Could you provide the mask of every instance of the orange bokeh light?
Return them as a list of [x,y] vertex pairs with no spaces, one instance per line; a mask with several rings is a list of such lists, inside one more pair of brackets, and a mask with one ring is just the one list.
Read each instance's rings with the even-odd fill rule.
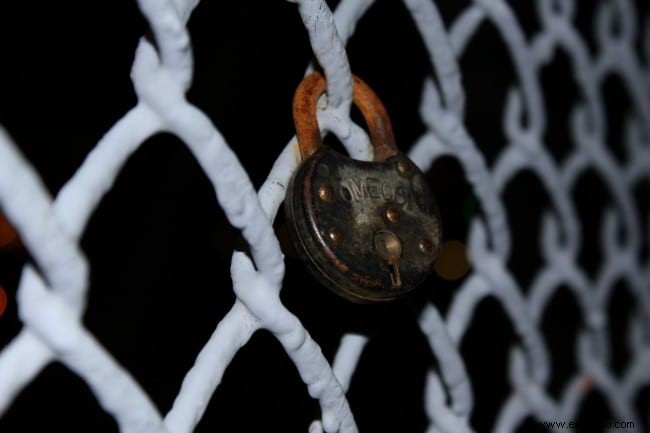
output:
[[468,260],[465,245],[461,242],[457,240],[450,240],[444,242],[441,247],[438,258],[435,265],[435,272],[442,278],[448,280],[458,280],[466,275],[470,268],[470,264]]
[[1,285],[0,288],[0,318],[5,312],[7,307],[8,301],[8,299],[7,294],[5,290]]

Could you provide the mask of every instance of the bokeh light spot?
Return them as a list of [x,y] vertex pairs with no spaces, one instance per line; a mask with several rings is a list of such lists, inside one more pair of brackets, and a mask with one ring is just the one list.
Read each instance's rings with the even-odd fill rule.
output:
[[8,299],[6,291],[1,285],[0,287],[0,318],[5,312],[7,307],[8,301]]
[[4,215],[0,214],[0,248],[9,246],[16,241],[17,235],[15,230],[4,216]]
[[444,241],[440,249],[439,256],[435,265],[435,272],[442,278],[448,280],[457,280],[465,276],[470,269],[470,265],[467,256],[466,249],[463,243],[457,240]]

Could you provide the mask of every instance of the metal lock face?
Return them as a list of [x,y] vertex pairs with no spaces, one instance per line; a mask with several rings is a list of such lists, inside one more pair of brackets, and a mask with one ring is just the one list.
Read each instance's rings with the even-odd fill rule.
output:
[[[424,176],[418,168],[395,147],[389,120],[381,102],[363,82],[355,77],[355,103],[361,110],[368,124],[375,153],[375,162],[355,160],[344,156],[321,144],[317,128],[318,140],[311,149],[313,153],[306,158],[297,169],[288,188],[285,202],[288,230],[298,253],[318,280],[336,293],[352,301],[363,303],[385,301],[397,298],[413,289],[431,273],[438,252],[440,240],[440,226],[437,210]],[[294,100],[294,116],[305,100],[311,105],[325,90],[324,78],[319,75],[307,77],[314,86],[306,89],[299,87]],[[300,119],[295,119],[301,154],[309,153],[309,147],[302,144],[306,134],[301,129]],[[307,139],[315,136],[309,128]]]

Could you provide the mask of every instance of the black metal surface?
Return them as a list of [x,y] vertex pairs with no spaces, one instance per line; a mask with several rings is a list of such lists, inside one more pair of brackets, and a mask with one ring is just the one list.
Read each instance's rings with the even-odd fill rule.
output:
[[[421,172],[413,164],[409,176],[400,175],[397,165],[408,159],[401,153],[382,162],[369,162],[354,160],[339,154],[326,147],[322,148],[301,164],[290,184],[285,202],[288,229],[298,253],[318,280],[339,295],[356,302],[371,302],[392,300],[412,290],[432,272],[440,241],[440,224],[435,204]],[[395,288],[392,266],[377,248],[375,237],[382,232],[394,233],[402,246],[397,259],[401,284]],[[331,188],[332,199],[324,199],[318,194],[321,187]],[[423,251],[419,243],[424,240],[430,242],[432,248]]]

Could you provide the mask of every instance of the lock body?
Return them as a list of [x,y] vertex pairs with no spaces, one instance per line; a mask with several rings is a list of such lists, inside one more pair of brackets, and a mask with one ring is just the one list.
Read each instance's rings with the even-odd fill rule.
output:
[[396,146],[389,117],[379,97],[361,80],[353,75],[354,102],[364,116],[373,147],[374,161],[355,160],[338,153],[323,145],[316,115],[318,98],[325,92],[326,82],[320,73],[316,72],[303,79],[294,96],[293,113],[300,154],[303,160],[292,177],[285,199],[285,207],[288,231],[297,252],[320,282],[336,293],[352,301],[363,303],[389,301],[405,294],[417,286],[432,272],[440,242],[440,219],[431,193],[421,172]]
[[301,164],[291,180],[285,201],[288,230],[298,253],[319,281],[337,294],[355,302],[366,303],[392,300],[409,292],[424,280],[432,272],[440,241],[440,227],[437,209],[423,174],[406,156],[399,152],[381,161],[359,161],[344,156],[325,146],[321,146]]

